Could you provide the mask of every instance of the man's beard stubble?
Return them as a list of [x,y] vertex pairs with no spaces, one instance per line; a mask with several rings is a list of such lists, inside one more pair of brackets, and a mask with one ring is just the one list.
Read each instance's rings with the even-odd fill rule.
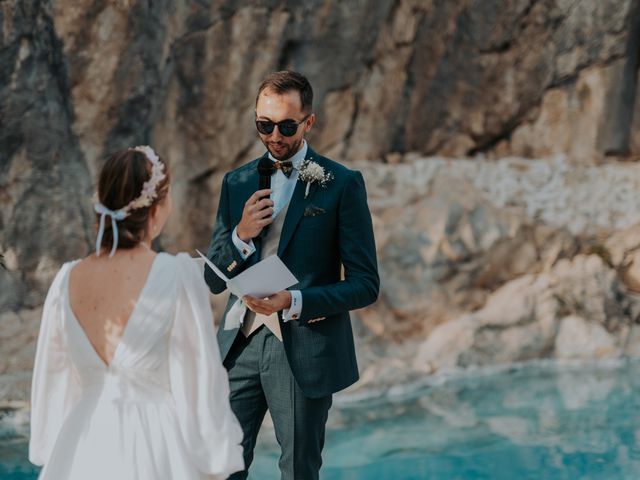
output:
[[294,156],[299,150],[301,146],[303,140],[301,137],[298,141],[290,146],[288,146],[284,143],[280,143],[278,144],[286,147],[281,153],[277,153],[273,150],[271,144],[275,142],[269,142],[265,140],[262,140],[264,145],[274,158],[278,160],[287,160]]

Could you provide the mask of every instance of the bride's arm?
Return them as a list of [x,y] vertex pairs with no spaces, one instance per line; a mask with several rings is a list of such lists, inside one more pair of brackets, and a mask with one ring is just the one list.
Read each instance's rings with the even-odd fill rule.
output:
[[227,373],[222,364],[216,340],[211,309],[209,302],[209,293],[196,263],[187,254],[180,254],[177,258],[180,287],[177,309],[171,333],[170,356],[171,388],[182,433],[195,463],[201,472],[211,475],[219,475],[223,478],[230,474],[243,469],[242,445],[242,430],[230,407],[229,398],[229,387]]
[[79,394],[79,387],[68,356],[68,348],[62,326],[61,302],[63,293],[62,286],[70,268],[70,264],[65,264],[56,276],[50,288],[45,301],[37,344],[32,381],[31,400],[31,412],[29,454],[29,460],[36,465],[44,465],[48,459],[63,422],[72,405],[76,402]]

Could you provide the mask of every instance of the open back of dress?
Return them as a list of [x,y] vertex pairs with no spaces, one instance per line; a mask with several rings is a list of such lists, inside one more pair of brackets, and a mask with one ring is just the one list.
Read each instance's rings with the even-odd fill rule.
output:
[[158,254],[109,365],[98,354],[74,315],[69,302],[69,272],[77,262],[65,263],[54,281],[46,300],[38,343],[32,390],[32,413],[30,458],[33,463],[44,464],[40,479],[203,479],[215,475],[223,478],[243,467],[241,440],[242,432],[230,408],[228,380],[219,356],[208,298],[209,293],[196,263],[185,254],[178,255]]

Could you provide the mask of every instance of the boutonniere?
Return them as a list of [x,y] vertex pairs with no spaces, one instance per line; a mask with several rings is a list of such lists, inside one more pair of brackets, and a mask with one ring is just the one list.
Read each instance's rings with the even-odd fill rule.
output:
[[306,199],[309,193],[310,187],[312,183],[318,183],[321,187],[325,188],[329,182],[334,178],[333,172],[326,172],[322,166],[311,160],[304,160],[301,164],[299,170],[299,175],[298,179],[306,183],[305,195],[304,198]]

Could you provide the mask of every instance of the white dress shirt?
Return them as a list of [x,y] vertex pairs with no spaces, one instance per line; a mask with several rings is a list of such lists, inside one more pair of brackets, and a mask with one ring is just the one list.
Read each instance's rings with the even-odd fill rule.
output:
[[[290,201],[296,186],[299,168],[307,153],[307,143],[303,139],[303,144],[296,154],[290,158],[294,169],[288,178],[281,170],[275,170],[271,177],[271,187],[272,191],[270,198],[274,203],[274,210],[273,217],[275,218]],[[291,290],[291,305],[289,309],[283,310],[283,321],[297,320],[300,316],[302,309],[302,296],[300,290]],[[256,249],[251,238],[248,243],[241,240],[238,236],[236,226],[232,233],[232,241],[242,257],[245,259],[252,255]],[[269,152],[268,156],[274,162],[277,160]]]

